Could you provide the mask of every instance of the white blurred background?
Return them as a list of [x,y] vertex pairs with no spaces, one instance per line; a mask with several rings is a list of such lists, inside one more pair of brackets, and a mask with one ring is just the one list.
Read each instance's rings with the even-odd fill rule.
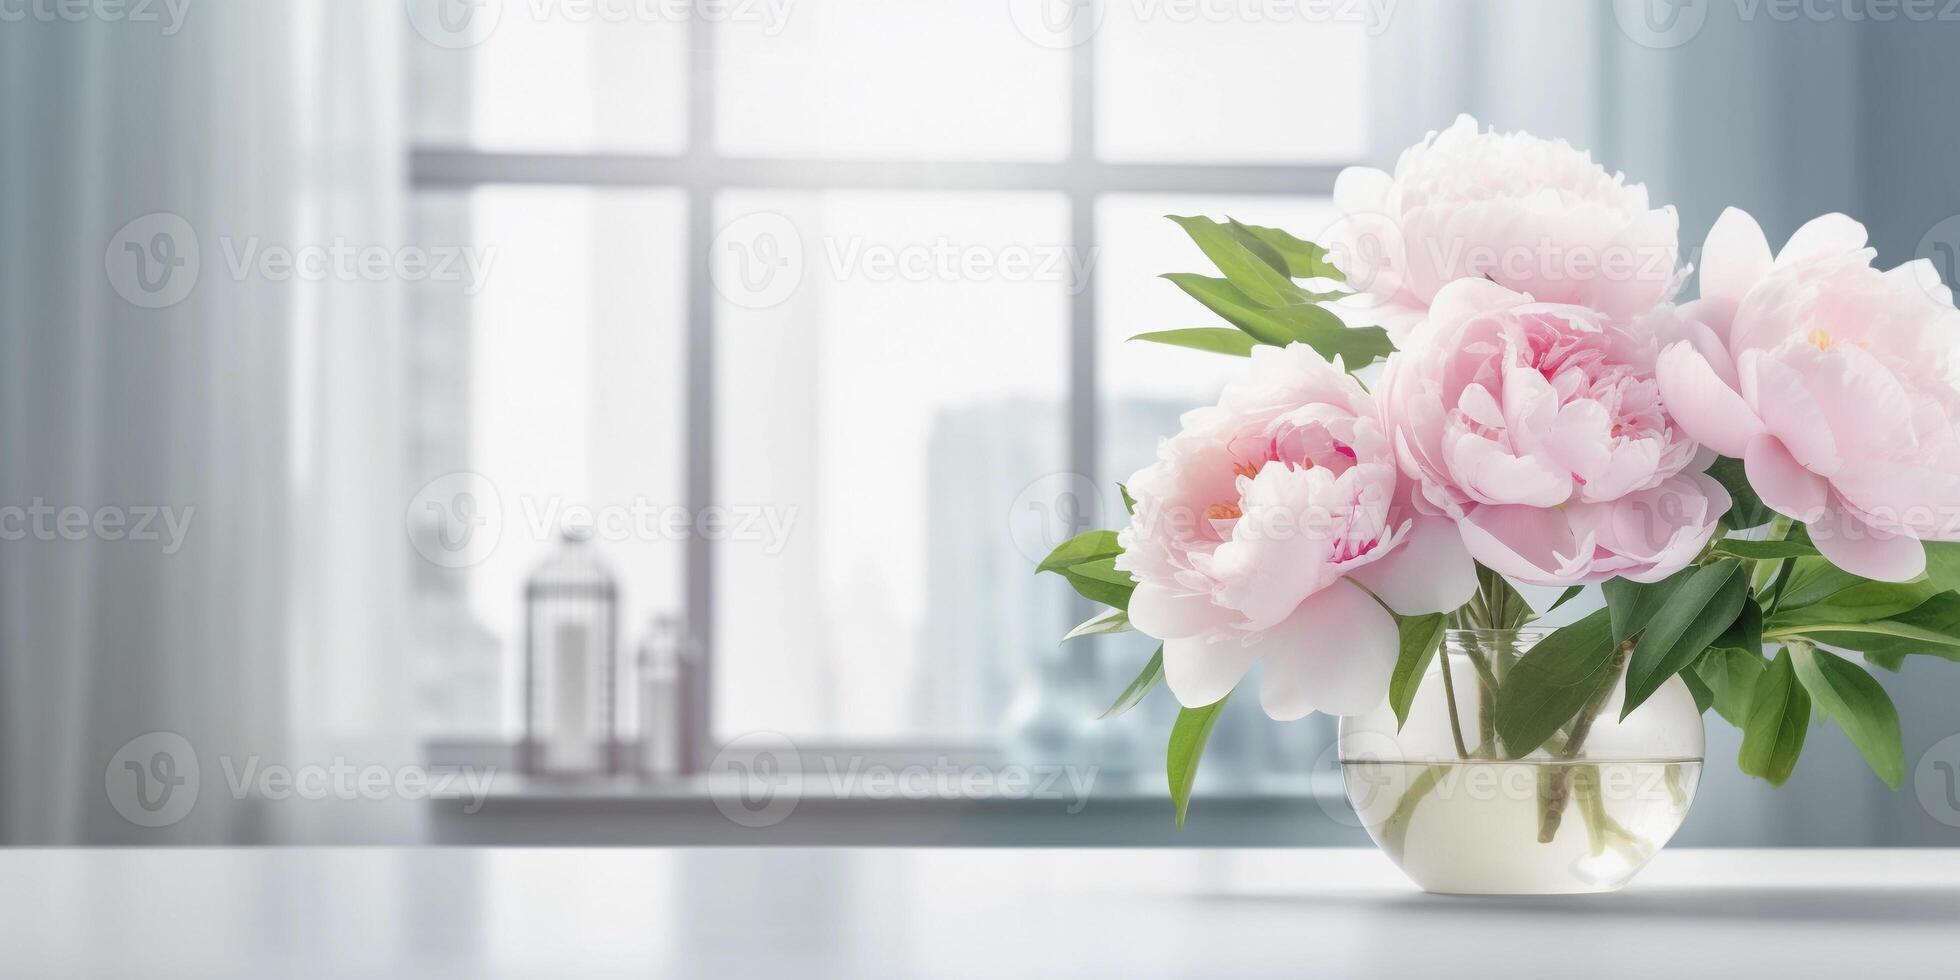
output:
[[[1210,315],[1155,275],[1204,267],[1165,213],[1229,215],[1315,237],[1342,165],[1390,165],[1397,150],[1461,113],[1585,146],[1680,209],[1686,251],[1727,203],[1749,208],[1778,241],[1811,215],[1842,209],[1866,221],[1885,266],[1924,254],[1952,278],[1960,228],[1952,90],[1960,75],[1960,26],[1936,15],[1869,18],[1856,0],[1798,11],[1712,0],[1609,3],[1223,0],[726,0],[311,0],[156,3],[0,6],[0,116],[0,505],[160,510],[188,518],[177,542],[25,531],[0,542],[0,844],[304,841],[679,842],[738,839],[687,780],[537,781],[510,775],[524,727],[525,580],[554,553],[569,507],[602,515],[592,547],[616,580],[619,657],[675,634],[705,665],[688,694],[702,757],[751,732],[779,733],[812,758],[1099,766],[1093,804],[1078,811],[1001,799],[836,799],[778,827],[773,842],[1110,843],[1364,843],[1329,807],[1328,720],[1273,725],[1249,703],[1233,706],[1207,752],[1192,834],[1173,835],[1160,764],[1174,706],[1163,692],[1118,721],[1092,722],[1150,652],[1137,637],[1055,643],[1088,609],[1030,566],[1069,530],[1118,523],[1114,484],[1143,464],[1183,410],[1213,398],[1237,365],[1222,357],[1124,343],[1143,331],[1204,325]],[[1886,792],[1835,732],[1817,731],[1791,786],[1775,792],[1733,773],[1736,734],[1711,718],[1709,774],[1683,843],[1954,844],[1960,835],[1912,790]],[[478,814],[413,799],[277,800],[228,788],[249,759],[269,765],[499,766],[497,797]],[[120,747],[150,731],[182,734],[203,764],[197,806],[164,827],[133,823],[104,792]],[[1884,678],[1902,708],[1910,762],[1955,732],[1960,681],[1934,663]],[[444,550],[452,473],[474,474],[490,535],[462,560]],[[722,533],[683,529],[711,509],[739,522]]]

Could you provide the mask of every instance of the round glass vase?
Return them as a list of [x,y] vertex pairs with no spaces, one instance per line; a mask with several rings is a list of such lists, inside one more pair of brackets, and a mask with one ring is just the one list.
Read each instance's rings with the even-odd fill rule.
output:
[[1421,683],[1402,726],[1386,703],[1370,713],[1341,719],[1339,749],[1347,796],[1375,843],[1417,884],[1427,891],[1457,894],[1564,894],[1612,891],[1630,880],[1675,833],[1693,801],[1705,748],[1702,718],[1685,683],[1675,676],[1623,720],[1624,655],[1615,655],[1610,684],[1603,682],[1543,745],[1514,759],[1495,733],[1495,689],[1512,665],[1551,629],[1451,630]]

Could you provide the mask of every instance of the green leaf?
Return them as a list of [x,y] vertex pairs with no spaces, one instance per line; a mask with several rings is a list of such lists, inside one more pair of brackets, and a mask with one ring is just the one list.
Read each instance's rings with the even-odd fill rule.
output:
[[1388,698],[1400,728],[1406,721],[1411,704],[1428,668],[1444,639],[1448,622],[1442,613],[1397,617],[1400,642],[1398,657],[1390,682]]
[[1601,588],[1610,617],[1613,641],[1622,643],[1638,634],[1655,614],[1666,605],[1670,596],[1694,575],[1696,568],[1690,566],[1659,582],[1651,583],[1639,583],[1621,578],[1614,578],[1602,584]]
[[1123,553],[1116,531],[1096,530],[1080,534],[1059,545],[1037,567],[1036,572],[1058,572],[1070,566],[1114,557]]
[[[1885,660],[1923,654],[1960,662],[1960,595],[1942,591],[1909,610],[1887,618],[1863,621],[1788,622],[1781,611],[1769,623],[1765,636],[1771,639],[1803,638],[1813,642],[1856,651]],[[1809,612],[1820,607],[1809,607],[1803,612]]]
[[1118,483],[1119,492],[1126,514],[1133,516],[1135,511],[1136,501],[1128,490],[1126,484]]
[[1757,681],[1743,729],[1744,735],[1738,757],[1738,766],[1744,773],[1762,778],[1779,787],[1788,779],[1801,753],[1807,732],[1811,706],[1808,694],[1796,678],[1790,652],[1786,649],[1781,651]]
[[1699,676],[1696,670],[1683,670],[1679,675],[1688,689],[1697,709],[1697,714],[1704,714],[1713,706],[1714,696],[1712,689]]
[[1130,340],[1156,343],[1236,356],[1249,356],[1251,350],[1260,343],[1252,336],[1238,329],[1221,327],[1177,329],[1144,333],[1134,336]]
[[1711,649],[1697,664],[1694,673],[1698,675],[1712,694],[1712,706],[1720,716],[1739,729],[1745,727],[1755,685],[1766,669],[1766,664],[1759,652],[1725,648]]
[[1264,344],[1283,346],[1295,340],[1291,326],[1271,309],[1256,302],[1228,280],[1187,273],[1167,273],[1162,276],[1227,321]]
[[1926,578],[1933,586],[1941,591],[1960,591],[1960,542],[1940,542],[1928,541],[1923,543],[1926,556]]
[[1236,241],[1249,252],[1273,269],[1292,279],[1286,259],[1274,245],[1251,233],[1250,228],[1228,216],[1225,226]]
[[1176,827],[1181,831],[1185,824],[1191,791],[1205,745],[1230,694],[1216,702],[1205,707],[1181,709],[1173,727],[1167,751],[1166,770],[1176,816]]
[[1384,358],[1396,350],[1385,329],[1378,326],[1350,327],[1335,314],[1318,306],[1293,306],[1275,311],[1287,325],[1294,339],[1307,344],[1327,360],[1341,359],[1345,369],[1351,372],[1366,367],[1378,358]]
[[1899,672],[1903,667],[1905,655],[1889,651],[1866,651],[1863,658],[1869,663],[1893,673]]
[[1582,593],[1584,589],[1584,585],[1574,585],[1565,589],[1547,609],[1545,613],[1550,613]]
[[1573,717],[1600,686],[1613,681],[1613,643],[1608,610],[1601,609],[1548,635],[1510,667],[1501,684],[1494,724],[1509,757],[1518,758],[1530,753]]
[[1740,614],[1727,630],[1712,643],[1711,647],[1743,651],[1754,657],[1759,657],[1763,646],[1763,613],[1759,602],[1753,598],[1744,603]]
[[1135,586],[1134,578],[1126,571],[1116,570],[1113,557],[1073,565],[1058,571],[1079,594],[1088,599],[1121,610],[1126,610]]
[[1251,301],[1266,307],[1277,307],[1305,301],[1300,290],[1286,273],[1250,250],[1230,228],[1206,217],[1166,215],[1187,233],[1230,283],[1244,293]]
[[1304,303],[1271,307],[1259,303],[1232,281],[1185,273],[1169,273],[1162,276],[1261,344],[1284,346],[1293,342],[1306,343],[1328,360],[1340,357],[1347,371],[1358,370],[1395,350],[1384,329],[1380,327],[1349,327],[1335,314],[1318,306]]
[[1345,275],[1328,260],[1326,249],[1314,243],[1302,240],[1282,230],[1252,225],[1247,225],[1228,219],[1232,230],[1242,243],[1250,238],[1265,246],[1267,250],[1257,252],[1271,262],[1271,255],[1283,260],[1281,267],[1293,279],[1322,278],[1345,282]]
[[1769,522],[1775,514],[1760,499],[1748,482],[1742,460],[1721,456],[1706,470],[1707,474],[1721,483],[1732,499],[1732,506],[1725,521],[1731,527],[1739,530],[1757,527]]
[[1690,666],[1735,623],[1748,599],[1748,576],[1739,562],[1724,561],[1694,569],[1689,579],[1670,592],[1666,604],[1647,621],[1628,662],[1625,700],[1621,713],[1623,719],[1633,712],[1669,678]]
[[1125,609],[1110,609],[1080,624],[1069,631],[1062,639],[1064,643],[1080,637],[1095,635],[1115,634],[1129,631],[1132,627]]
[[[1899,583],[1863,580],[1852,576],[1850,584],[1842,584],[1844,580],[1818,581],[1804,584],[1805,593],[1793,596],[1799,587],[1795,580],[1787,587],[1777,613],[1766,625],[1766,630],[1775,631],[1784,627],[1824,624],[1857,623],[1892,618],[1916,609],[1942,593],[1927,581]],[[1840,585],[1826,595],[1812,599],[1809,593]]]
[[1912,609],[1946,589],[1926,578],[1903,583],[1873,581],[1842,570],[1821,558],[1797,558],[1773,620],[1767,628],[1799,623],[1848,622],[1886,618]]
[[1788,539],[1773,541],[1754,541],[1734,539],[1724,539],[1714,544],[1712,554],[1754,560],[1771,560],[1789,558],[1814,557],[1820,555],[1815,546],[1807,541]]
[[1099,718],[1105,720],[1122,715],[1142,701],[1163,680],[1163,647],[1160,645],[1136,677],[1109,708]]
[[1882,686],[1867,672],[1850,661],[1803,643],[1791,649],[1795,674],[1821,714],[1837,722],[1877,776],[1892,789],[1899,789],[1905,768],[1900,724],[1896,709]]

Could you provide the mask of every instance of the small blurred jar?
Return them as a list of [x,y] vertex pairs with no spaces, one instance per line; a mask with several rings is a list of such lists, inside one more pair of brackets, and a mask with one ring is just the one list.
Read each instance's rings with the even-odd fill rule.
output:
[[653,618],[640,647],[638,658],[640,734],[640,770],[646,776],[657,779],[675,778],[688,773],[695,767],[693,695],[699,671],[699,659],[683,620],[674,615],[659,615]]

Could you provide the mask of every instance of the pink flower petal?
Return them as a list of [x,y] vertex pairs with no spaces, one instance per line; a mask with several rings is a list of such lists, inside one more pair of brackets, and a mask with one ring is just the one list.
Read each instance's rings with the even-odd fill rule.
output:
[[1877,528],[1907,534],[1919,540],[1960,540],[1960,523],[1956,523],[1955,504],[1960,501],[1960,473],[1940,469],[1917,461],[1876,459],[1864,460],[1836,475],[1831,482],[1839,500],[1854,510],[1863,522]]
[[1513,455],[1486,438],[1464,435],[1450,447],[1451,467],[1464,490],[1479,501],[1492,504],[1521,504],[1539,507],[1554,507],[1571,497],[1572,485],[1569,473],[1558,471],[1549,460],[1529,456],[1521,457]]
[[1386,555],[1372,563],[1350,572],[1348,577],[1367,587],[1393,610],[1404,615],[1453,611],[1467,601],[1477,587],[1475,566],[1453,521],[1435,517],[1417,517],[1401,542]]
[[1371,167],[1350,166],[1342,170],[1337,176],[1332,197],[1337,208],[1348,214],[1384,211],[1386,198],[1392,186],[1392,178],[1387,172]]
[[1465,545],[1475,560],[1500,573],[1528,584],[1549,585],[1572,585],[1585,580],[1593,556],[1594,538],[1577,539],[1567,514],[1558,509],[1523,506],[1484,506],[1474,509],[1459,526]]
[[1377,707],[1385,697],[1399,649],[1399,636],[1394,618],[1366,593],[1347,582],[1339,582],[1308,599],[1292,616],[1256,641],[1267,662],[1259,691],[1262,706],[1275,720],[1296,720],[1316,710],[1338,715],[1358,715]]
[[1656,378],[1668,411],[1677,424],[1697,441],[1731,457],[1740,457],[1753,437],[1762,431],[1763,425],[1737,392],[1722,381],[1706,359],[1687,341],[1672,344],[1662,352],[1656,365]]
[[1774,264],[1776,268],[1783,268],[1805,259],[1843,254],[1864,248],[1868,240],[1866,230],[1860,223],[1841,213],[1830,213],[1812,219],[1799,228],[1790,238],[1778,254]]
[[1180,703],[1186,707],[1202,707],[1215,703],[1233,690],[1260,655],[1260,648],[1243,644],[1241,634],[1226,631],[1203,636],[1172,639],[1163,642],[1165,681]]
[[1744,352],[1738,363],[1738,371],[1743,384],[1742,394],[1756,409],[1767,430],[1781,441],[1795,459],[1814,472],[1827,476],[1836,471],[1842,461],[1829,421],[1803,375],[1775,353],[1752,349]]
[[1731,310],[1755,283],[1769,273],[1773,260],[1767,240],[1758,223],[1746,212],[1732,207],[1724,210],[1705,239],[1700,264],[1700,295],[1702,299],[1725,301]]
[[1865,523],[1842,506],[1834,503],[1819,520],[1810,524],[1809,531],[1812,539],[1824,557],[1843,570],[1874,580],[1900,582],[1917,578],[1925,569],[1925,547],[1916,539],[1879,530]]
[[1745,472],[1751,486],[1766,504],[1781,514],[1805,522],[1817,520],[1826,505],[1829,486],[1826,480],[1802,466],[1775,437],[1766,433],[1757,436],[1749,442],[1744,454]]
[[1226,617],[1225,612],[1211,602],[1208,596],[1179,593],[1168,586],[1149,582],[1140,582],[1132,594],[1128,610],[1130,622],[1139,631],[1156,639],[1170,639],[1194,636],[1222,625]]

